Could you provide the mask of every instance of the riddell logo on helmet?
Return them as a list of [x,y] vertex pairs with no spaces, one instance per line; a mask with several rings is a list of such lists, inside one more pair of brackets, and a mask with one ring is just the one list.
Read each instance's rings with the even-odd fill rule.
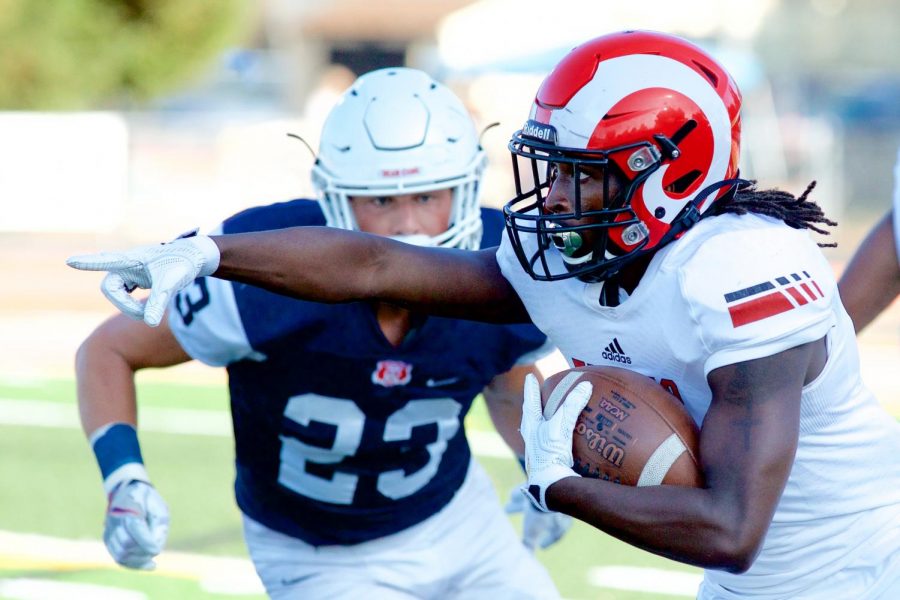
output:
[[548,142],[556,143],[557,139],[557,133],[555,127],[532,120],[528,120],[522,130],[522,134],[525,136]]
[[418,167],[410,167],[412,168],[390,169],[383,169],[380,174],[384,177],[398,177],[419,174],[421,169]]

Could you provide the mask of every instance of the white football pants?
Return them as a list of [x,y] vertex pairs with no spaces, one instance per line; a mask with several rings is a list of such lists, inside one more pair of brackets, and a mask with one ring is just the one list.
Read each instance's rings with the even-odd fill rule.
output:
[[250,555],[269,596],[275,600],[328,600],[374,598],[381,600],[445,599],[490,600],[557,599],[559,595],[546,570],[523,545],[504,512],[484,470],[473,459],[463,485],[448,505],[438,513],[413,527],[389,536],[350,546],[325,546],[317,548],[300,540],[270,529],[244,515],[244,532]]

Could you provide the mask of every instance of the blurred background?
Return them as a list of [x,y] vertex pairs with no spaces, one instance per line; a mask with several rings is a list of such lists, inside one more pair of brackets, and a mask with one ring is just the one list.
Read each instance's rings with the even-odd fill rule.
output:
[[[152,577],[115,570],[99,546],[104,500],[92,456],[77,427],[71,360],[80,341],[112,310],[96,290],[101,276],[70,271],[62,262],[70,254],[165,240],[197,225],[205,230],[245,207],[310,195],[311,150],[287,133],[299,135],[316,149],[321,123],[336,98],[360,73],[400,64],[425,70],[458,92],[483,130],[482,142],[492,161],[486,177],[484,203],[498,207],[512,195],[506,140],[524,121],[539,82],[566,52],[585,39],[620,29],[652,29],[685,35],[709,50],[731,71],[745,95],[742,174],[799,194],[812,179],[819,182],[813,196],[840,225],[832,235],[840,246],[825,251],[838,274],[867,229],[889,208],[900,130],[900,3],[889,0],[647,0],[639,3],[580,0],[153,0],[0,0],[0,482],[0,598],[186,598],[260,594],[245,558],[230,488],[233,467],[222,372],[193,364],[141,375],[143,440],[150,470],[173,505],[172,558]],[[543,556],[567,598],[649,598],[690,594],[696,572],[625,547],[585,528]],[[894,306],[861,337],[864,376],[889,409],[900,415],[900,386],[889,377],[897,362],[900,321]],[[483,448],[500,490],[517,482],[507,455]],[[656,589],[618,589],[610,581],[652,581],[661,576]],[[646,569],[636,576],[597,571],[606,565]],[[471,428],[489,435],[487,422],[476,411]],[[203,507],[184,490],[206,489]],[[623,563],[604,559],[605,554],[631,557]],[[682,570],[687,582],[665,573]]]

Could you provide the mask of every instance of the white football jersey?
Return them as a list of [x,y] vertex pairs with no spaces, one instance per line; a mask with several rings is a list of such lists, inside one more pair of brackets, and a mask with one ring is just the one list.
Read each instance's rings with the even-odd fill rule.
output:
[[[616,307],[600,306],[601,284],[588,284],[575,279],[553,282],[536,282],[523,271],[506,237],[497,254],[501,270],[517,291],[532,318],[571,363],[619,366],[648,375],[681,398],[699,426],[713,397],[706,376],[717,367],[767,356],[826,337],[829,360],[820,376],[802,390],[799,443],[794,464],[759,557],[745,575],[707,570],[700,598],[874,598],[900,581],[900,427],[881,407],[860,380],[857,348],[853,327],[840,302],[831,268],[806,231],[792,229],[779,221],[756,215],[726,215],[703,220],[679,240],[657,253],[633,294]],[[560,256],[551,254],[552,268],[562,269]],[[529,237],[526,252],[533,252],[534,236]]]

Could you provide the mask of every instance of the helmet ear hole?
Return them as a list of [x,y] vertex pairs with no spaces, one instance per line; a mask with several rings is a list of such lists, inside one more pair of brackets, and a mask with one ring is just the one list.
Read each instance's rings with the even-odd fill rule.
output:
[[671,140],[676,145],[682,142],[685,137],[697,127],[697,122],[693,119],[689,119],[684,123],[672,137]]
[[681,194],[688,190],[692,184],[700,178],[702,174],[701,171],[695,169],[683,175],[666,187],[666,191],[675,194]]

